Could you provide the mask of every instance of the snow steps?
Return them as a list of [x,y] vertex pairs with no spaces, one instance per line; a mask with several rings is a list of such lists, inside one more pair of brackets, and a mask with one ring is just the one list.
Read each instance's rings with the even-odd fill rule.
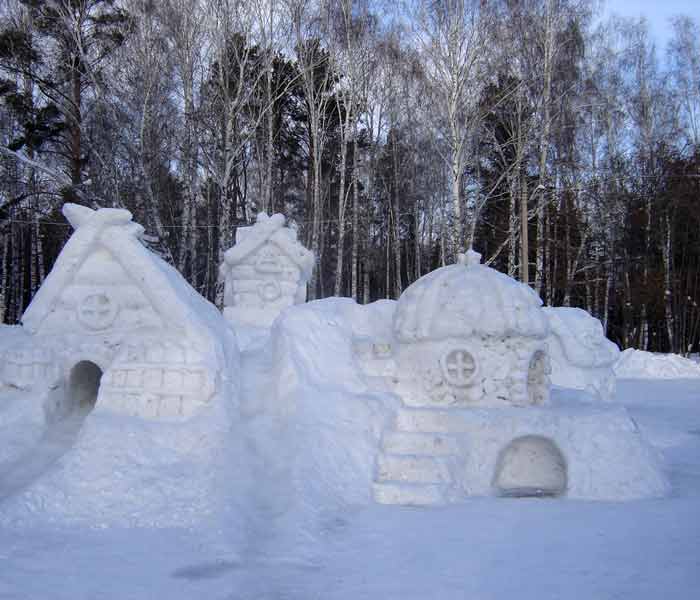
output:
[[450,483],[451,477],[447,465],[434,457],[424,456],[406,456],[392,455],[383,453],[378,458],[376,479],[380,482],[397,482],[421,484],[435,484]]
[[454,483],[449,464],[462,453],[456,436],[450,435],[451,430],[445,426],[451,416],[446,411],[405,409],[400,409],[393,428],[385,431],[382,438],[381,450],[377,458],[373,493],[376,502],[383,504],[394,504],[419,506],[441,504],[448,502],[449,492]]
[[441,486],[431,485],[413,485],[389,483],[373,483],[373,492],[375,501],[381,504],[395,505],[418,506],[440,505],[445,503],[445,499],[444,492]]
[[384,433],[383,442],[383,450],[388,453],[403,455],[432,456],[446,456],[459,454],[459,448],[456,438],[450,436],[439,434],[396,431],[388,431]]

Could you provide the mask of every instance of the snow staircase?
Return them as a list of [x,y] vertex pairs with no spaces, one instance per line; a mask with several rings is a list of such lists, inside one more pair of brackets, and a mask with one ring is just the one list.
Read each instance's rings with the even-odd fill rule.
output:
[[382,504],[417,505],[447,504],[454,483],[450,466],[461,453],[457,438],[438,424],[451,417],[447,411],[431,409],[417,409],[401,408],[398,413],[393,428],[385,431],[382,438],[381,449],[377,459],[373,492],[375,501]]

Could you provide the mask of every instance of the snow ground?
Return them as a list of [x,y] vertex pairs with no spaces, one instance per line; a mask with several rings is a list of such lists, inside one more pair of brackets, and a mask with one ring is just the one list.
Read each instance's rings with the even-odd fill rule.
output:
[[293,600],[505,599],[690,599],[700,587],[700,385],[697,380],[620,380],[617,395],[649,439],[663,453],[673,488],[671,498],[629,502],[589,502],[560,499],[474,499],[460,506],[425,509],[378,506],[337,508],[318,514],[313,528],[291,531],[284,523],[284,515],[248,522],[244,531],[233,521],[195,529],[95,529],[41,525],[23,529],[0,528],[0,599],[83,599],[204,598],[218,600]]

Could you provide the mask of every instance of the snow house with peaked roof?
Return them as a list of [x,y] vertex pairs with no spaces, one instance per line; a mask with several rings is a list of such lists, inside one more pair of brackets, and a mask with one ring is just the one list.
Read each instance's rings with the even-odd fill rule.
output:
[[314,264],[314,255],[298,241],[296,231],[286,226],[286,219],[281,213],[269,216],[265,213],[258,213],[256,224],[246,227],[239,227],[236,231],[236,244],[224,254],[224,262],[220,267],[220,279],[224,281],[224,315],[231,323],[265,327],[269,327],[284,308],[306,301],[306,285],[311,275]]
[[[238,353],[235,337],[217,309],[194,290],[178,272],[146,248],[139,240],[144,228],[132,221],[132,213],[123,209],[104,208],[95,210],[68,202],[62,211],[75,230],[60,253],[53,267],[21,319],[31,346],[44,348],[55,366],[55,381],[45,383],[66,387],[65,402],[89,402],[115,411],[146,418],[187,418],[209,403],[216,392],[232,393],[227,372],[235,369]],[[48,411],[62,411],[67,407],[47,406]]]

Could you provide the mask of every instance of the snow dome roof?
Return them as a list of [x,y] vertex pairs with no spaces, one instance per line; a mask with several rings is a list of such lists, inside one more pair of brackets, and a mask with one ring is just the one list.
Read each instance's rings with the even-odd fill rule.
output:
[[518,336],[542,338],[548,334],[547,318],[541,308],[542,302],[532,289],[508,276],[480,263],[481,255],[470,249],[466,254],[460,255],[458,264],[442,267],[422,277],[406,289],[400,297],[394,319],[394,333],[400,342],[476,336]]

